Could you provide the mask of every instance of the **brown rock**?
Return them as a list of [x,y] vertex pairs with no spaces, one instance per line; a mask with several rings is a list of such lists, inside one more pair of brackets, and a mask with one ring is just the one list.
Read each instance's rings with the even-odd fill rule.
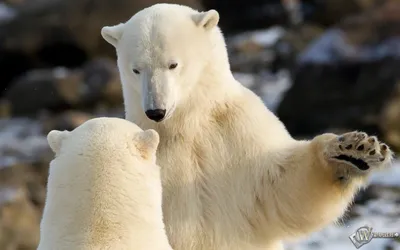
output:
[[0,99],[0,118],[9,118],[11,115],[11,104],[8,100],[2,99]]
[[0,249],[36,249],[39,239],[40,231],[39,233],[40,213],[27,199],[27,197],[23,190],[10,190],[10,192],[15,192],[14,200],[3,206],[0,210],[2,215],[0,221]]
[[164,2],[183,4],[201,9],[199,0],[138,0],[134,1],[124,0],[30,0],[20,0],[24,2],[12,4],[17,14],[14,18],[0,23],[0,67],[2,71],[0,78],[0,94],[21,74],[32,69],[59,66],[70,68],[76,68],[88,61],[98,56],[103,56],[115,58],[115,49],[102,38],[100,33],[102,26],[113,25],[126,21],[139,10],[157,3]]
[[[17,165],[0,169],[0,249],[10,250],[21,249],[36,249],[39,240],[40,230],[39,231],[41,215],[44,204],[45,182],[42,180],[47,180],[47,175],[48,163],[44,163],[41,168],[37,164],[31,165]],[[42,197],[33,201],[35,191],[41,193]]]
[[381,116],[380,123],[381,130],[383,131],[384,140],[392,146],[396,151],[400,152],[400,80],[397,84],[392,96],[386,104]]
[[371,0],[372,3],[366,7],[364,11],[358,14],[347,17],[338,25],[343,30],[347,42],[355,46],[359,46],[365,44],[375,43],[391,37],[400,35],[400,2],[396,0],[376,1]]
[[85,66],[83,70],[84,74],[84,81],[86,85],[87,93],[85,97],[86,101],[93,98],[97,101],[101,98],[105,102],[112,105],[123,105],[122,86],[120,82],[119,72],[115,61],[113,60],[103,58],[101,59],[97,59],[90,62]]
[[[358,0],[327,0],[323,2],[323,8],[319,9],[319,11],[315,14],[315,18],[319,24],[322,24],[328,26],[335,24],[344,17],[352,15],[357,13],[361,11],[362,7],[366,5],[366,3],[360,4]],[[365,0],[368,1],[373,1],[371,0]]]
[[52,130],[66,130],[70,131],[74,129],[80,125],[88,120],[93,118],[94,117],[90,114],[84,112],[73,110],[69,110],[57,115],[49,115],[45,114],[41,116],[43,127],[43,133],[46,134],[50,132]]
[[11,111],[13,115],[22,115],[31,114],[43,109],[54,109],[76,105],[81,99],[81,91],[83,83],[83,76],[81,72],[77,71],[69,71],[65,69],[48,70],[44,69],[42,70],[34,70],[18,79],[5,93],[5,99],[11,103]]
[[19,8],[21,14],[16,19],[9,23],[0,26],[0,39],[2,41],[0,48],[9,49],[16,49],[24,52],[28,54],[34,55],[45,47],[56,44],[68,44],[76,47],[83,51],[89,57],[100,54],[115,55],[113,49],[103,41],[100,34],[100,30],[103,26],[117,24],[125,21],[138,11],[144,8],[157,3],[164,2],[183,4],[197,8],[201,8],[199,1],[193,0],[177,0],[173,1],[147,0],[130,1],[124,0],[99,0],[95,1],[89,0],[71,0],[67,1],[53,0],[37,0],[35,1],[26,1],[22,4],[15,4],[15,7]]
[[73,108],[81,108],[87,110],[93,108],[101,101],[113,106],[121,106],[123,102],[122,91],[118,70],[114,62],[109,59],[98,59],[88,62],[82,69],[70,70],[63,68],[49,69],[33,70],[18,79],[4,94],[4,105],[0,104],[0,108],[3,108],[5,113],[11,110],[12,115],[25,115],[34,114],[42,110],[58,111]]

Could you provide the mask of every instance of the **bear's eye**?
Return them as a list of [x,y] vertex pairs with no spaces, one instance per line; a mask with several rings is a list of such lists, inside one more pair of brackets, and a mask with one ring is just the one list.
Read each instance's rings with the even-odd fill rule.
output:
[[177,63],[173,63],[169,65],[169,69],[171,70],[176,68],[178,65]]
[[135,69],[133,69],[133,72],[136,74],[140,74],[139,70]]

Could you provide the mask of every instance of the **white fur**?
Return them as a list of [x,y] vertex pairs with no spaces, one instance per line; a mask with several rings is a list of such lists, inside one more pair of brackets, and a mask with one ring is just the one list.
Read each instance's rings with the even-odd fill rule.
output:
[[[341,216],[357,190],[361,187],[368,172],[356,175],[351,173],[352,164],[332,159],[336,152],[338,137],[332,134],[324,134],[309,141],[298,141],[293,139],[276,116],[268,110],[257,96],[234,79],[231,72],[224,39],[218,26],[219,14],[213,10],[200,13],[188,7],[171,4],[156,4],[137,13],[126,23],[116,26],[103,27],[102,34],[106,40],[111,40],[116,49],[123,90],[127,119],[146,129],[155,129],[160,135],[161,140],[157,154],[157,161],[162,170],[164,219],[171,246],[177,250],[208,250],[281,249],[281,240],[297,237],[319,229]],[[152,108],[167,109],[167,118],[157,124],[146,117],[145,111]],[[178,62],[178,68],[168,69],[170,62]],[[350,140],[355,134],[345,136]],[[139,74],[134,74],[133,69],[139,70]],[[353,148],[348,154],[355,153]]]
[[159,168],[155,162],[155,154],[159,141],[158,133],[153,130],[144,131],[134,124],[123,119],[113,118],[96,118],[86,122],[71,132],[65,131],[51,131],[48,135],[49,145],[56,154],[55,159],[51,162],[49,175],[47,196],[41,226],[41,236],[38,250],[71,250],[75,249],[86,250],[104,249],[171,250],[166,236],[162,219],[161,203],[162,199],[160,174]]

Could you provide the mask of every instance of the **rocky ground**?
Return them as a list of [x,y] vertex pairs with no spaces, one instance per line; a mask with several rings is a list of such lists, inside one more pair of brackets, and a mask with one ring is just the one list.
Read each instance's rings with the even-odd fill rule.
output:
[[[307,138],[326,131],[340,132],[358,129],[377,135],[396,150],[400,151],[400,75],[399,71],[400,41],[400,3],[396,0],[376,1],[372,0],[276,1],[239,1],[226,5],[221,1],[209,1],[181,0],[180,3],[207,8],[217,8],[221,14],[221,25],[227,38],[232,68],[237,79],[261,96],[267,106],[281,118],[295,137]],[[72,129],[88,119],[99,116],[123,116],[122,98],[114,50],[99,38],[100,27],[126,20],[132,13],[158,0],[127,1],[123,0],[103,0],[97,1],[81,0],[57,1],[43,0],[7,0],[0,4],[0,103],[0,250],[35,249],[39,234],[39,222],[44,203],[49,160],[54,156],[48,147],[45,136],[52,129]],[[348,237],[359,227],[368,224],[378,232],[400,231],[400,161],[392,169],[372,176],[370,187],[358,195],[355,204],[339,222],[300,241],[287,243],[287,250],[320,249],[355,249]],[[374,250],[400,250],[400,239],[375,239],[361,249]],[[236,18],[238,12],[242,18]]]

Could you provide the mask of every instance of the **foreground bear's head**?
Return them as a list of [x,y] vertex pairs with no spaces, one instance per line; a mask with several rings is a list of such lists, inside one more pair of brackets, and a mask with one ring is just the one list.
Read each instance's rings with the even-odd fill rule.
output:
[[[141,99],[142,112],[151,120],[159,122],[170,117],[179,104],[185,105],[185,98],[190,98],[190,93],[196,91],[194,87],[200,79],[207,81],[205,74],[213,75],[211,68],[215,68],[218,74],[229,68],[223,36],[217,26],[219,19],[218,11],[212,10],[200,12],[186,6],[171,4],[157,4],[140,11],[125,23],[104,27],[101,32],[104,39],[115,47],[118,55],[118,64],[124,89],[125,101],[133,99]],[[135,92],[136,98],[126,98],[128,94],[132,96]]]
[[48,134],[47,139],[50,147],[56,155],[56,159],[62,157],[71,157],[70,160],[76,159],[75,156],[79,156],[86,159],[90,158],[92,159],[105,160],[117,157],[116,153],[122,155],[128,152],[133,156],[137,156],[138,159],[155,161],[155,156],[159,141],[159,136],[157,132],[151,129],[144,131],[135,124],[126,120],[118,118],[95,118],[86,122],[72,131],[63,131],[53,130]]
[[97,118],[87,121],[72,131],[51,131],[47,137],[49,145],[56,155],[50,165],[46,199],[41,226],[40,250],[65,249],[171,249],[165,233],[162,217],[162,190],[159,166],[156,163],[156,151],[159,141],[159,134],[153,130],[144,131],[135,124],[121,118]]

